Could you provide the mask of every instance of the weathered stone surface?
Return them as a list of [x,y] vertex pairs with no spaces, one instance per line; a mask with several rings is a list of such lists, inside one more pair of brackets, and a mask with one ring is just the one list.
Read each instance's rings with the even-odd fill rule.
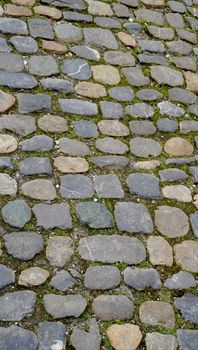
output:
[[52,110],[52,105],[51,96],[49,96],[46,94],[41,93],[35,94],[18,93],[17,95],[18,105],[18,109],[19,113],[25,113],[25,114],[33,112],[51,112]]
[[54,26],[54,30],[57,37],[60,40],[67,43],[75,43],[79,42],[82,38],[82,33],[80,28],[69,23],[59,23]]
[[178,346],[178,343],[175,336],[167,334],[162,334],[155,332],[151,332],[153,333],[147,333],[146,336],[146,344],[147,350],[158,350],[160,346],[160,348],[162,350],[177,350]]
[[112,120],[103,120],[98,123],[98,127],[101,133],[105,135],[111,136],[115,136],[119,137],[123,136],[127,136],[129,135],[129,131],[128,127],[124,124],[118,121]]
[[1,210],[1,215],[4,221],[9,224],[9,225],[14,227],[23,228],[27,222],[29,222],[31,218],[31,211],[29,207],[25,201],[21,199],[16,199],[18,200],[8,202]]
[[143,323],[147,325],[154,326],[160,326],[166,328],[170,328],[170,329],[174,328],[175,324],[175,315],[173,307],[168,302],[154,301],[146,301],[141,304],[139,314],[140,312],[140,318]]
[[78,136],[83,137],[88,139],[94,137],[92,138],[96,138],[98,136],[98,132],[96,124],[92,122],[85,120],[76,120],[78,121],[74,121],[72,125],[75,131]]
[[76,93],[82,96],[88,97],[91,98],[99,98],[103,97],[107,95],[106,90],[104,86],[100,84],[97,84],[89,82],[84,82],[84,81],[77,84],[76,83],[75,89],[74,89]]
[[54,142],[52,138],[46,135],[36,135],[38,136],[33,136],[32,138],[21,141],[19,144],[21,147],[22,151],[28,151],[26,152],[37,151],[49,151],[53,149],[53,146]]
[[29,157],[20,162],[19,166],[19,170],[21,175],[27,175],[25,176],[32,175],[44,174],[51,175],[52,173],[52,167],[49,158],[45,157]]
[[15,89],[31,89],[37,86],[38,84],[37,80],[31,75],[27,73],[16,72],[0,71],[0,85],[3,86]]
[[179,344],[183,349],[184,350],[196,350],[198,339],[198,332],[197,330],[179,329],[177,332],[177,336]]
[[191,192],[190,192],[189,188],[183,185],[169,185],[171,186],[166,186],[162,188],[162,192],[165,198],[174,199],[175,199],[182,202],[191,202],[192,200]]
[[119,84],[120,80],[120,78],[119,71],[115,67],[108,65],[94,65],[96,66],[92,66],[93,77],[95,81],[97,81],[103,84],[114,85],[115,85]]
[[115,139],[111,137],[104,137],[106,138],[98,139],[96,140],[95,145],[97,149],[103,152],[113,154],[123,154],[127,152],[128,151],[128,147],[126,144],[119,140]]
[[142,8],[142,9],[135,10],[134,13],[138,21],[143,22],[149,22],[154,23],[161,26],[164,24],[164,15],[159,12],[148,9],[146,9]]
[[38,46],[36,40],[35,40],[31,37],[13,36],[10,40],[10,41],[17,51],[18,51],[23,54],[33,54],[37,52],[38,50]]
[[132,134],[139,135],[146,135],[146,136],[155,134],[156,130],[156,129],[153,123],[149,121],[144,121],[134,120],[129,122],[129,126],[132,133]]
[[184,294],[182,297],[178,297],[174,298],[174,302],[176,306],[180,311],[184,319],[189,321],[193,323],[194,324],[198,324],[198,297],[194,295],[190,294]]
[[60,290],[61,291],[65,291],[71,288],[75,285],[77,281],[74,279],[70,273],[64,270],[61,270],[53,277],[50,283],[50,285],[56,289]]
[[87,305],[87,301],[80,295],[62,295],[48,294],[44,296],[44,306],[47,313],[51,315],[54,319],[59,319],[72,316],[74,317],[78,317],[82,314],[85,309]]
[[33,56],[29,59],[28,66],[29,72],[34,75],[43,76],[50,76],[59,73],[58,65],[56,61],[53,56],[49,56],[45,55],[46,56]]
[[10,94],[6,93],[1,90],[0,91],[0,113],[3,113],[7,111],[15,104],[15,100],[16,100],[14,96]]
[[49,278],[50,274],[48,271],[43,269],[39,267],[31,267],[22,271],[19,276],[18,283],[20,285],[26,286],[27,287],[38,286],[46,282],[47,279]]
[[127,324],[120,325],[116,324],[110,326],[107,330],[107,335],[109,339],[110,343],[113,347],[114,349],[119,350],[136,350],[141,341],[142,337],[142,334],[140,330],[139,326],[135,325]]
[[45,6],[39,5],[41,6],[35,6],[34,8],[34,12],[40,15],[43,15],[51,18],[54,19],[58,20],[59,19],[62,17],[62,12],[59,10],[55,8],[47,7],[49,6]]
[[149,213],[147,209],[143,204],[139,204],[131,202],[118,202],[115,206],[115,213],[114,211],[115,219],[116,223],[119,230],[134,233],[151,233],[153,230],[153,225],[152,220]]
[[70,49],[74,54],[83,58],[95,61],[99,61],[100,59],[100,54],[97,50],[85,45],[77,45],[70,48]]
[[38,204],[33,207],[33,212],[36,217],[37,221],[37,226],[40,226],[47,230],[55,228],[66,229],[71,229],[72,227],[72,218],[71,218],[69,205],[65,203],[58,203],[56,204]]
[[140,291],[145,289],[147,288],[160,289],[161,285],[160,277],[157,271],[151,268],[149,269],[137,268],[133,268],[127,267],[124,271],[124,281],[128,286],[138,290]]
[[93,15],[104,16],[112,16],[113,14],[113,12],[109,4],[104,3],[100,1],[95,2],[91,0],[92,1],[88,0],[88,12]]
[[7,293],[0,297],[0,320],[3,321],[20,321],[24,318],[29,315],[32,315],[34,311],[36,300],[36,293],[32,291],[28,290],[24,291],[18,291],[11,293]]
[[61,67],[62,72],[66,74],[71,78],[73,78],[79,80],[87,80],[92,76],[92,72],[90,66],[86,60],[76,58],[78,59],[68,59],[63,61],[63,65]]
[[181,209],[173,207],[167,206],[161,206],[156,210],[155,211],[155,224],[159,232],[163,235],[167,236],[171,238],[182,237],[186,235],[188,233],[189,229],[188,217],[187,216]]
[[147,241],[147,247],[149,254],[149,258],[150,262],[154,265],[161,265],[172,266],[173,262],[173,255],[172,248],[170,245],[164,238],[160,237],[149,237]]
[[67,47],[65,45],[55,41],[42,40],[42,46],[43,50],[44,50],[50,53],[63,54],[67,52]]
[[64,349],[64,347],[66,344],[66,328],[64,324],[59,321],[57,322],[50,322],[44,321],[46,322],[40,322],[38,326],[39,334],[38,333],[39,340],[39,344],[40,350],[51,349],[59,347],[60,350]]
[[179,290],[191,288],[196,286],[196,281],[192,274],[188,273],[190,272],[183,271],[181,271],[173,275],[165,281],[164,286],[170,290]]
[[24,21],[18,19],[8,18],[0,18],[0,33],[7,34],[15,34],[26,35],[28,34],[27,25]]
[[16,138],[10,135],[2,134],[0,134],[0,154],[5,154],[13,152],[17,149],[18,144]]
[[157,38],[161,39],[162,40],[172,40],[174,37],[174,30],[171,28],[165,27],[163,28],[155,26],[148,26],[148,28],[147,28],[150,34]]
[[85,28],[83,29],[85,40],[85,44],[101,48],[105,48],[114,50],[118,49],[118,44],[113,34],[110,30],[106,29],[96,28]]
[[87,177],[83,175],[67,175],[65,176],[61,176],[60,179],[61,180],[60,189],[61,196],[65,198],[91,198],[94,194],[93,185],[90,179]]
[[124,116],[123,109],[122,105],[119,103],[112,102],[106,101],[101,101],[99,104],[104,118],[111,119],[119,119],[123,117]]
[[22,192],[25,196],[30,197],[34,199],[47,200],[52,200],[56,198],[56,191],[54,187],[54,186],[50,180],[42,179],[40,179],[36,180],[36,179],[24,183],[21,187]]
[[111,155],[113,156],[103,156],[95,157],[91,158],[91,162],[95,164],[96,166],[100,168],[111,169],[117,169],[124,168],[128,165],[129,161],[130,160],[126,157],[122,156]]
[[165,152],[172,156],[187,156],[192,155],[194,148],[192,144],[187,140],[183,138],[179,137],[174,137],[170,139],[165,143],[164,148]]
[[76,205],[76,214],[79,219],[81,225],[88,226],[91,228],[95,228],[95,229],[112,227],[113,225],[113,219],[112,215],[105,205],[101,203],[89,202],[82,202]]
[[4,195],[15,196],[17,193],[17,184],[16,180],[11,177],[10,175],[6,174],[0,173],[0,195]]
[[28,22],[28,24],[31,36],[34,38],[39,38],[48,39],[52,40],[54,38],[54,34],[53,29],[51,23],[51,21],[47,19],[29,19]]
[[74,139],[65,138],[61,138],[60,140],[59,138],[59,147],[61,151],[62,152],[71,156],[82,156],[89,155],[90,153],[89,147],[84,142]]
[[115,320],[117,319],[122,320],[129,319],[132,317],[133,313],[133,305],[129,298],[125,296],[119,295],[100,295],[94,299],[92,307],[93,311],[97,318],[98,318],[104,321]]
[[131,151],[134,155],[139,157],[148,158],[149,156],[156,157],[160,155],[162,150],[161,144],[156,141],[148,138],[136,137],[130,141],[130,147]]
[[0,264],[0,289],[1,289],[15,282],[15,274],[14,270],[13,270],[10,268],[4,265]]
[[124,32],[118,32],[118,37],[121,42],[125,45],[131,47],[136,47],[137,43],[134,37],[131,35]]
[[9,254],[18,259],[26,261],[27,260],[31,260],[34,256],[42,251],[44,245],[42,236],[41,235],[34,232],[13,232],[15,233],[11,233],[4,235],[5,246],[8,253]]
[[57,237],[53,237],[49,238],[47,245],[46,251],[46,255],[50,265],[58,267],[62,267],[67,263],[68,263],[70,259],[74,252],[73,248],[73,244],[72,240],[68,237],[60,236],[55,236]]
[[104,57],[105,63],[126,67],[129,66],[134,66],[135,64],[135,60],[133,56],[131,54],[123,52],[123,51],[108,51],[104,53]]
[[124,191],[123,191],[121,183],[117,175],[111,174],[107,174],[109,175],[102,175],[94,176],[93,180],[94,184],[94,187],[98,197],[101,198],[123,198],[124,196]]
[[171,117],[178,117],[183,116],[183,115],[185,112],[186,111],[182,108],[168,101],[164,101],[159,103],[158,102],[158,106],[160,110],[160,112],[161,114],[170,116]]
[[[34,118],[30,116],[18,115],[13,114],[9,114],[7,115],[2,115],[0,119],[0,130],[4,131],[5,130],[11,131],[21,136],[26,136],[36,131],[36,124]],[[7,137],[8,139],[8,134]]]
[[137,264],[145,259],[145,249],[143,245],[137,238],[133,238],[125,236],[113,235],[95,235],[85,238],[81,239],[79,245],[78,250],[80,255],[82,259],[92,261],[97,261],[105,263],[124,262],[128,264]]
[[128,83],[132,85],[132,86],[139,87],[146,85],[147,85],[150,83],[150,79],[144,75],[141,69],[136,67],[131,67],[129,68],[123,68],[122,71],[128,82]]
[[187,89],[192,91],[197,92],[198,90],[198,74],[190,72],[185,72],[184,75],[186,79],[187,85]]
[[192,214],[191,213],[190,220],[193,232],[196,238],[197,236],[198,238],[198,212],[196,212]]
[[19,327],[12,325],[14,326],[6,327],[0,327],[0,341],[3,349],[6,350],[12,349],[19,350],[36,350],[38,343],[37,337],[36,336],[33,332],[23,328]]
[[141,173],[133,173],[128,176],[127,181],[127,185],[128,183],[130,193],[145,198],[156,199],[160,199],[163,197],[162,196],[159,183],[159,179],[153,175]]
[[125,87],[114,87],[109,89],[108,92],[111,97],[119,101],[127,102],[132,100],[134,96],[133,90],[129,87],[127,86],[123,86]]
[[64,132],[68,130],[67,121],[62,117],[51,115],[46,115],[38,119],[38,125],[40,129],[47,132],[56,133],[60,133]]
[[184,81],[182,73],[171,68],[164,66],[152,66],[151,69],[151,76],[157,83],[161,84],[165,84],[171,86],[182,86]]
[[40,82],[45,90],[54,91],[65,92],[63,93],[69,94],[73,92],[73,83],[64,79],[52,78],[42,78]]
[[94,103],[87,101],[82,101],[78,99],[59,99],[60,107],[62,111],[62,112],[71,114],[84,115],[90,116],[97,115],[98,113],[97,105]]
[[152,117],[154,113],[154,109],[149,105],[145,103],[136,103],[136,104],[125,107],[125,112],[126,114],[131,116],[140,118],[145,119]]
[[54,166],[60,171],[64,173],[83,173],[88,171],[89,169],[89,165],[86,159],[79,157],[68,157],[60,156],[54,159]]
[[96,290],[107,290],[112,288],[116,288],[120,283],[121,280],[120,273],[117,267],[111,266],[97,266],[95,267],[90,267],[86,270],[84,278],[84,284],[86,288]]
[[75,327],[70,338],[72,346],[77,350],[89,350],[93,349],[98,350],[100,349],[101,337],[99,329],[99,327],[96,320],[94,319],[90,319],[89,322],[89,331],[85,331],[81,329]]
[[198,271],[197,261],[198,255],[198,249],[197,251],[198,244],[196,241],[188,240],[189,241],[185,241],[179,244],[176,244],[174,248],[175,253],[175,257],[176,263],[182,267],[184,269],[191,272],[197,273]]

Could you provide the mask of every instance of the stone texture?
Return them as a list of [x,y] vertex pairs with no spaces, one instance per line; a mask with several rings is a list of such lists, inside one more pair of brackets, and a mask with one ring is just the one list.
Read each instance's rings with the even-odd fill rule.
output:
[[89,165],[85,158],[77,157],[70,157],[58,156],[54,161],[54,166],[60,171],[64,173],[83,173],[88,171],[89,169]]
[[196,286],[196,281],[192,274],[188,273],[190,272],[183,271],[181,271],[173,275],[165,281],[164,286],[170,290],[179,290],[191,288]]
[[127,185],[128,183],[130,193],[144,198],[156,199],[160,199],[163,197],[162,196],[159,183],[159,179],[153,175],[140,173],[133,173],[128,176],[127,181]]
[[145,289],[147,288],[160,289],[161,285],[160,277],[157,271],[151,268],[149,269],[137,268],[133,268],[127,267],[124,271],[124,281],[128,286],[140,291]]
[[110,326],[107,330],[107,335],[109,339],[111,345],[112,345],[114,349],[119,350],[133,350],[137,349],[139,344],[140,344],[142,338],[142,334],[139,327],[140,326],[128,324],[119,325],[115,324]]
[[5,154],[13,152],[17,149],[18,145],[16,138],[10,135],[2,134],[0,134],[0,154]]
[[50,237],[47,244],[46,253],[47,258],[51,266],[62,267],[67,263],[68,263],[74,252],[73,248],[73,244],[72,240],[68,237],[60,236],[56,236],[58,237]]
[[27,222],[29,222],[31,218],[31,211],[29,207],[25,201],[21,199],[22,200],[18,199],[18,200],[8,202],[1,210],[1,215],[4,221],[11,226],[21,228],[23,228]]
[[15,350],[36,350],[38,343],[37,337],[36,336],[33,332],[23,328],[12,325],[13,326],[7,327],[1,327],[0,330],[0,340],[3,350],[7,350],[15,348]]
[[163,66],[152,66],[151,69],[151,76],[157,83],[161,84],[165,84],[171,86],[182,86],[184,82],[183,76],[182,73],[171,68]]
[[44,296],[44,305],[46,312],[50,315],[55,319],[59,319],[72,316],[74,317],[78,317],[82,314],[85,309],[87,305],[87,301],[80,295],[62,295],[48,294]]
[[175,324],[175,315],[174,310],[170,303],[166,302],[158,301],[146,301],[141,304],[139,314],[140,312],[140,318],[142,322],[146,325],[155,326],[161,326],[161,327],[170,329],[174,328]]
[[184,269],[188,271],[196,273],[198,272],[197,261],[197,249],[198,243],[195,241],[189,240],[175,245],[174,249],[175,253],[175,257],[176,263],[182,267]]
[[71,198],[75,199],[82,198],[91,198],[94,194],[93,184],[89,178],[83,175],[67,175],[65,176],[61,176],[60,179],[61,183],[60,184],[60,192],[62,197],[65,198]]
[[74,89],[77,94],[82,96],[97,99],[106,96],[106,90],[104,86],[100,84],[96,84],[89,82],[83,82],[85,81],[78,83],[75,87],[75,89]]
[[149,156],[156,157],[160,155],[162,150],[160,143],[159,143],[156,141],[148,138],[136,137],[130,140],[130,147],[131,151],[135,156],[139,157],[148,158]]
[[0,298],[0,317],[1,321],[20,321],[28,315],[32,315],[34,311],[35,307],[36,299],[36,293],[32,291],[28,290],[24,291],[19,291],[11,293],[6,293],[2,296]]
[[189,228],[188,218],[187,216],[181,209],[173,207],[167,206],[161,206],[156,210],[155,211],[155,224],[159,232],[163,235],[167,236],[171,238],[182,237],[188,234]]
[[18,283],[20,285],[26,286],[27,287],[38,286],[46,282],[47,279],[49,278],[50,274],[48,271],[43,269],[39,267],[31,267],[22,271],[19,276]]
[[57,348],[61,349],[60,350],[64,349],[64,347],[66,344],[66,328],[64,324],[59,321],[57,322],[53,322],[43,321],[45,322],[40,322],[38,326],[39,332],[38,336],[39,338],[39,344],[40,350],[50,349]]
[[34,199],[47,200],[52,200],[56,198],[56,191],[51,181],[46,179],[36,179],[23,183],[23,185],[21,187],[22,193],[26,196]]
[[100,295],[94,299],[92,307],[93,311],[97,318],[98,318],[104,321],[116,320],[117,319],[122,320],[129,319],[132,317],[133,313],[133,305],[129,298],[125,296],[119,295]]
[[179,329],[177,332],[177,336],[179,344],[184,350],[195,350],[197,345],[198,337],[198,332],[197,330]]
[[38,125],[40,129],[47,132],[56,133],[60,133],[64,132],[68,130],[67,123],[67,121],[62,117],[51,115],[46,115],[38,119]]
[[161,265],[172,266],[173,262],[173,255],[172,248],[170,245],[164,238],[160,237],[149,237],[147,241],[147,247],[149,254],[149,259],[153,266],[154,265]]
[[[26,136],[31,134],[36,131],[36,124],[34,118],[30,116],[19,115],[11,114],[5,115],[3,114],[0,119],[0,130],[4,131],[10,131],[20,136]],[[7,134],[7,138],[9,137]]]
[[162,350],[177,350],[178,346],[178,343],[175,336],[171,335],[162,334],[155,332],[151,332],[153,333],[147,333],[146,336],[146,344],[147,350],[158,350],[160,346],[160,348]]
[[15,274],[14,270],[13,270],[10,268],[4,265],[0,264],[0,289],[1,289],[9,285],[14,283],[15,281]]
[[86,288],[93,290],[106,290],[110,289],[115,288],[119,285],[121,280],[120,273],[117,267],[111,266],[97,266],[95,267],[90,267],[86,270],[84,278],[84,284]]
[[172,156],[188,156],[192,155],[194,149],[192,144],[187,140],[180,137],[175,137],[170,139],[165,143],[164,148],[165,152]]
[[194,324],[198,324],[198,297],[194,295],[190,294],[185,294],[181,297],[178,297],[174,298],[174,303],[178,310],[179,309],[181,313],[181,314],[184,319],[189,321]]
[[15,196],[17,193],[17,184],[16,180],[11,177],[10,175],[1,173],[0,176],[0,195],[2,195]]
[[86,226],[97,229],[102,228],[108,228],[113,226],[113,219],[112,215],[105,205],[101,203],[89,202],[82,202],[76,205],[76,214],[79,219],[81,225]]
[[163,187],[162,192],[165,198],[174,199],[181,202],[191,202],[192,200],[191,192],[190,192],[189,188],[183,185],[169,185],[171,186],[167,186]]
[[66,229],[71,229],[72,227],[72,219],[70,213],[70,209],[67,203],[60,203],[58,204],[38,204],[33,207],[33,212],[36,217],[37,221],[37,226],[40,226],[47,230],[55,228]]

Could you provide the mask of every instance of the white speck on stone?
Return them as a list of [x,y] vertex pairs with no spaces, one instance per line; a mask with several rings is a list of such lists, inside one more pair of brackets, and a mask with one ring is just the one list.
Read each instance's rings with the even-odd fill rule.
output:
[[63,350],[63,345],[64,347],[63,341],[58,340],[56,344],[53,344],[51,349],[54,350]]

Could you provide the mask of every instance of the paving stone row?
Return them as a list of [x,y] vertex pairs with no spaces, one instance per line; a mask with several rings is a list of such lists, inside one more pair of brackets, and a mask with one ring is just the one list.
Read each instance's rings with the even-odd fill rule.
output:
[[198,262],[198,120],[198,79],[197,62],[198,0],[192,0],[39,0],[3,0],[0,4],[0,291],[0,350],[198,350],[198,291],[197,284]]

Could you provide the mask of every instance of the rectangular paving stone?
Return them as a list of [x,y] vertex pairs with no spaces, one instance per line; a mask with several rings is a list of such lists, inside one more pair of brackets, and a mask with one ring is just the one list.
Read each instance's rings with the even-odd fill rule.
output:
[[0,33],[7,34],[12,34],[27,35],[28,33],[27,24],[23,21],[18,19],[12,18],[0,18]]
[[14,89],[32,89],[38,85],[38,81],[31,75],[27,73],[18,73],[12,72],[0,71],[0,85]]
[[91,102],[77,99],[59,99],[60,107],[62,112],[81,115],[93,116],[98,114],[98,108],[96,104]]
[[32,94],[20,93],[15,96],[17,96],[18,104],[18,109],[19,113],[42,112],[51,112],[52,110],[52,105],[51,96],[49,96],[45,94]]
[[52,40],[54,38],[54,34],[53,29],[51,23],[51,21],[47,19],[29,19],[28,21],[28,25],[29,27],[31,36],[35,38],[39,38],[48,39]]

